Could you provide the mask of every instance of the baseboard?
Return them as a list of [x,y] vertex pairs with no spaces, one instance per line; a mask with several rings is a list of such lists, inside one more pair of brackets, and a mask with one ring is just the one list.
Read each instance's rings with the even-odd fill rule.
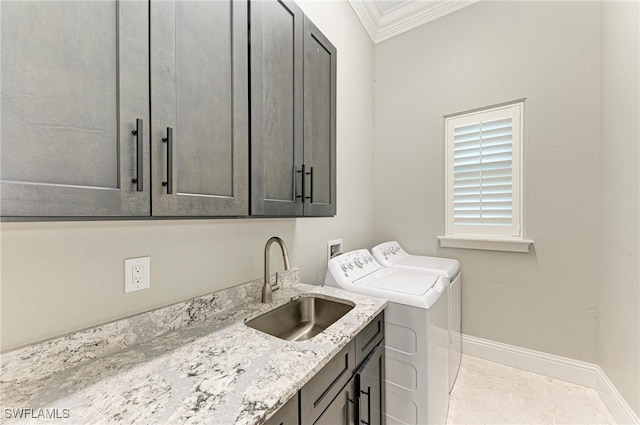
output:
[[608,377],[598,365],[597,380],[595,388],[598,392],[603,401],[619,424],[640,424],[640,419],[631,408]]
[[590,363],[497,342],[468,335],[462,335],[462,352],[466,355],[476,357],[539,374],[595,389],[599,394],[605,404],[619,424],[640,424],[640,420],[603,371],[598,365]]

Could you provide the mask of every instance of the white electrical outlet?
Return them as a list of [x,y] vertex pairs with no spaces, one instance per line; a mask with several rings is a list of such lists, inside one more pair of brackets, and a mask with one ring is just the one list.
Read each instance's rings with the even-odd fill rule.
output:
[[328,260],[337,255],[342,253],[342,239],[338,239],[336,240],[328,241],[327,244],[327,260]]
[[144,278],[144,266],[140,264],[134,264],[132,269],[133,283],[134,286],[139,286],[143,284]]
[[125,293],[146,289],[150,287],[150,257],[141,257],[139,258],[125,259]]

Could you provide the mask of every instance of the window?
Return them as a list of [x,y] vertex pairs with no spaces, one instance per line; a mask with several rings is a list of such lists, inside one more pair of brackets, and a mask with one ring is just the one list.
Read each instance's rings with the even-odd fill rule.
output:
[[[446,235],[440,238],[442,246],[523,251],[532,242],[523,240],[522,217],[522,179],[521,174],[523,131],[522,121],[524,102],[518,102],[456,115],[445,117],[446,163]],[[470,241],[476,246],[459,246],[462,240]],[[478,241],[491,241],[483,247],[478,246]],[[525,247],[519,242],[527,242]]]

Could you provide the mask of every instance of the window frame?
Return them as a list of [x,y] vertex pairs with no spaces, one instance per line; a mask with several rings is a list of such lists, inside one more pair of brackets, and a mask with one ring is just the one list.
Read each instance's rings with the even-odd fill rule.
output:
[[[442,246],[461,248],[483,249],[528,252],[528,246],[534,241],[524,240],[524,180],[523,176],[524,164],[524,121],[525,99],[518,100],[444,116],[445,168],[445,236],[438,237]],[[511,226],[471,225],[455,224],[454,219],[454,128],[508,117],[512,117],[512,171],[511,176],[512,211]]]

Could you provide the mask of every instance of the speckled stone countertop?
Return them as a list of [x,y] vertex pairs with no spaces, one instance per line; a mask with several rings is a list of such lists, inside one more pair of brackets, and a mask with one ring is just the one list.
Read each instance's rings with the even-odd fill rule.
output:
[[[298,271],[282,273],[283,289],[273,292],[274,302],[268,305],[259,302],[261,281],[254,281],[218,292],[1,354],[0,384],[1,402],[0,423],[18,423],[96,424],[101,423],[182,424],[258,424],[264,422],[285,403],[358,333],[384,309],[386,301],[333,288],[300,284]],[[289,342],[265,334],[245,326],[244,320],[276,307],[304,294],[347,300],[356,306],[326,330],[307,341]]]

